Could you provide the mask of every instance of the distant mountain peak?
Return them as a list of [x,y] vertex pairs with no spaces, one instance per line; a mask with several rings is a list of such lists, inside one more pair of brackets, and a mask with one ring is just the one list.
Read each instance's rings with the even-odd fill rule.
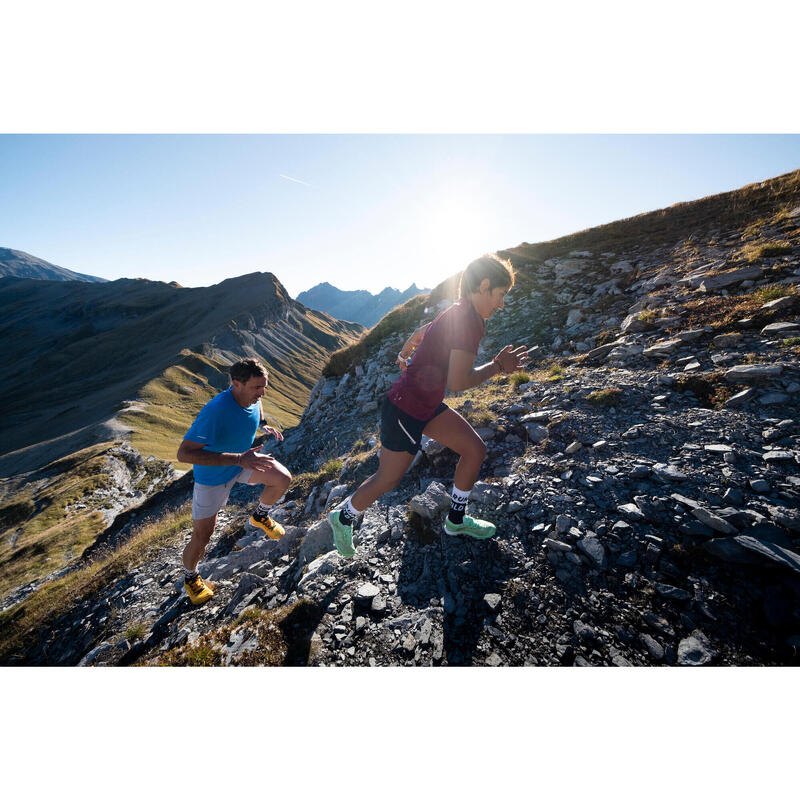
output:
[[98,283],[107,281],[103,278],[80,273],[53,264],[23,251],[0,247],[0,277],[12,277],[42,280],[54,280],[61,281],[72,280]]
[[402,304],[412,297],[428,290],[418,288],[414,283],[403,292],[388,286],[375,295],[366,290],[341,290],[327,282],[323,282],[297,295],[297,301],[310,308],[321,311],[339,319],[357,322],[370,327],[375,324],[387,313],[397,306]]

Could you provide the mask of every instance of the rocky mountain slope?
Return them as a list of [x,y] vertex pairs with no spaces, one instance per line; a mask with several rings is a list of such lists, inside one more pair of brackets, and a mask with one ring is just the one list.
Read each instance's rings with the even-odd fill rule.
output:
[[325,312],[335,318],[357,322],[367,327],[373,326],[392,309],[419,294],[428,292],[428,289],[420,289],[414,283],[404,291],[386,287],[376,295],[364,290],[347,291],[338,289],[327,282],[323,282],[299,294],[296,299],[310,308]]
[[80,273],[52,264],[22,251],[0,247],[0,277],[8,277],[27,278],[43,280],[69,281],[73,280],[91,282],[106,282],[106,279]]
[[193,609],[180,591],[179,554],[189,530],[185,519],[160,523],[158,503],[115,537],[116,550],[84,577],[76,571],[0,614],[0,661],[35,664],[613,665],[800,664],[800,423],[796,398],[800,381],[800,182],[798,173],[539,245],[525,245],[506,251],[518,267],[518,284],[487,327],[481,359],[516,341],[537,347],[529,370],[470,390],[448,401],[472,421],[487,444],[487,456],[470,507],[498,523],[498,535],[486,542],[463,541],[440,534],[454,464],[453,454],[430,441],[401,484],[368,510],[356,535],[357,557],[347,562],[334,552],[325,513],[376,468],[379,402],[395,375],[394,356],[407,335],[453,296],[454,280],[394,311],[366,338],[331,357],[300,421],[281,447],[270,447],[297,475],[292,487],[276,508],[288,534],[276,544],[248,530],[245,521],[256,490],[238,487],[200,571],[219,585],[213,602]]

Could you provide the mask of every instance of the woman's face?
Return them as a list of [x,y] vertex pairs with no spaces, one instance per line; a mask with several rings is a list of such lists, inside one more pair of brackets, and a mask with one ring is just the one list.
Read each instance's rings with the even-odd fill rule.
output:
[[474,296],[473,304],[475,305],[476,309],[483,319],[489,319],[496,311],[504,309],[504,299],[510,288],[509,286],[500,286],[493,289],[489,288],[489,278],[483,280],[477,292]]

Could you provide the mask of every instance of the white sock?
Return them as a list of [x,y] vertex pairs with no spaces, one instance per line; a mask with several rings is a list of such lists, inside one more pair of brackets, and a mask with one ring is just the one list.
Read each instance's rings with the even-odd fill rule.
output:
[[349,514],[353,516],[353,517],[357,517],[361,516],[361,512],[356,509],[352,504],[352,495],[347,498],[346,504],[345,506]]
[[472,491],[462,491],[457,489],[454,484],[451,495],[451,506],[448,515],[448,519],[455,524],[462,524],[467,504]]
[[268,514],[268,513],[272,505],[266,505],[260,502],[259,502],[256,513],[263,514]]
[[451,496],[453,502],[462,505],[466,506],[471,494],[471,490],[465,491],[459,490],[454,484],[453,486]]
[[351,526],[356,522],[361,513],[355,509],[351,502],[352,496],[348,497],[344,506],[340,511],[340,521]]

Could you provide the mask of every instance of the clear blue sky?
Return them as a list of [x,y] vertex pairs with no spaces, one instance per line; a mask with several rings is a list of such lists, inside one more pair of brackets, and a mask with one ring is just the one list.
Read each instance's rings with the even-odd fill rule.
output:
[[22,250],[63,267],[107,278],[142,277],[200,287],[255,270],[274,272],[293,296],[325,280],[343,289],[432,286],[484,252],[546,240],[606,222],[731,189],[800,168],[799,135],[113,135],[1,135],[0,140],[0,246]]

